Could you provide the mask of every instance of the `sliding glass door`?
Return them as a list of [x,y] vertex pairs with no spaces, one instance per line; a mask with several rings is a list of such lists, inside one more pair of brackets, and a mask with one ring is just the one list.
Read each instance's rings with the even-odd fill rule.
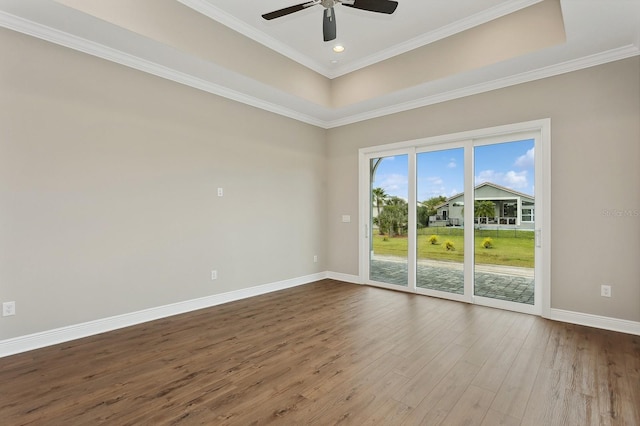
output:
[[476,179],[476,185],[474,189],[474,238],[475,242],[474,273],[474,295],[499,301],[529,305],[535,305],[535,207],[536,201],[535,190],[535,139],[495,143],[486,143],[478,142],[474,147],[474,164]]
[[548,187],[548,168],[542,165],[537,153],[543,148],[542,128],[536,130],[489,133],[450,135],[439,140],[412,141],[399,148],[395,143],[392,150],[361,150],[361,217],[365,225],[361,243],[361,276],[364,283],[422,294],[525,312],[540,313],[541,292],[540,283],[543,264],[542,223],[543,201],[549,194],[537,188]]
[[[416,153],[416,183],[417,187],[416,222],[417,245],[416,250],[416,286],[419,292],[436,295],[443,293],[454,295],[464,295],[464,262],[465,258],[464,223],[462,213],[464,208],[463,195],[465,170],[464,165],[464,147],[431,150]],[[458,200],[450,204],[451,199]]]
[[369,210],[368,225],[369,233],[368,279],[379,284],[404,287],[408,287],[408,205],[408,177],[409,173],[408,154],[375,156],[368,159],[368,164],[370,177],[369,182],[368,200]]

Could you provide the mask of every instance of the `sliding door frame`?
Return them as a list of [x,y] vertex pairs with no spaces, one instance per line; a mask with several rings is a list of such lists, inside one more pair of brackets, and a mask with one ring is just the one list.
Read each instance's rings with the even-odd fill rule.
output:
[[[428,296],[445,298],[451,300],[469,303],[473,303],[472,279],[473,269],[466,266],[468,262],[473,262],[473,235],[465,232],[464,237],[463,252],[464,294],[449,293],[437,290],[418,287],[416,286],[415,293]],[[421,144],[415,148],[416,159],[418,154],[432,152],[444,151],[452,149],[463,149],[464,153],[464,171],[463,189],[470,184],[473,186],[473,173],[468,173],[469,167],[473,165],[472,151],[468,149],[473,140],[463,140],[440,142],[441,143]],[[464,216],[464,223],[473,223],[473,209],[465,209]],[[473,191],[464,191],[464,201],[466,206],[470,201],[472,204]],[[414,245],[412,253],[417,253],[417,246]],[[413,222],[414,228],[409,229],[417,229],[416,222]],[[468,221],[470,217],[471,222]]]
[[[406,287],[378,282],[374,282],[369,279],[370,273],[370,246],[373,236],[373,228],[370,223],[371,204],[370,199],[371,188],[370,187],[371,180],[370,160],[374,158],[401,155],[408,155],[408,176],[416,175],[415,147],[396,147],[387,144],[387,149],[379,149],[368,152],[360,150],[359,167],[360,178],[359,183],[359,213],[360,223],[364,224],[359,235],[359,275],[361,284],[371,284],[379,287],[408,292],[415,292],[416,284],[415,280],[416,270],[416,261],[410,256],[411,251],[416,249],[416,235],[408,232],[408,255],[407,260],[408,282]],[[416,182],[408,179],[408,200],[409,206],[416,201]],[[415,223],[416,217],[416,210],[408,208],[408,223]]]
[[[525,307],[519,311],[548,317],[550,313],[551,227],[551,190],[550,119],[537,120],[406,141],[364,148],[359,150],[359,252],[359,282],[407,292],[435,295],[416,290],[416,211],[417,199],[415,178],[408,181],[409,229],[415,230],[408,235],[408,286],[404,288],[380,285],[369,280],[369,246],[372,233],[369,222],[371,206],[369,200],[371,188],[369,187],[370,173],[369,158],[402,154],[409,154],[409,177],[416,177],[416,153],[458,146],[474,146],[474,141],[478,141],[482,144],[497,141],[515,140],[524,134],[528,136],[535,135],[536,143],[535,182],[536,196],[535,250],[539,250],[536,256],[535,270],[536,282],[535,297],[538,302],[530,309]],[[451,297],[451,299],[469,303],[476,303],[504,309],[512,309],[507,303],[474,296],[471,288],[474,275],[473,232],[465,232],[465,297]],[[474,188],[473,149],[465,149],[465,189]],[[465,205],[473,205],[474,192],[465,190]],[[473,209],[465,209],[464,222],[473,224]]]

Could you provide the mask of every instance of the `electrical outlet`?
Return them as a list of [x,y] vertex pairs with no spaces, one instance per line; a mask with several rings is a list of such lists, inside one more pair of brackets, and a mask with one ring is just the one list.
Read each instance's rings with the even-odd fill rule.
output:
[[224,195],[224,191],[223,188],[219,187],[218,189],[217,187],[217,193],[218,197],[222,197]]
[[6,302],[2,303],[2,316],[4,317],[8,316],[12,316],[16,314],[16,308],[14,300],[9,302]]
[[211,280],[216,280],[218,277],[217,270],[212,270],[211,273]]
[[604,297],[611,297],[611,286],[609,285],[601,285],[601,296]]
[[318,256],[316,255],[314,255],[313,259],[314,263],[317,263],[318,259]]

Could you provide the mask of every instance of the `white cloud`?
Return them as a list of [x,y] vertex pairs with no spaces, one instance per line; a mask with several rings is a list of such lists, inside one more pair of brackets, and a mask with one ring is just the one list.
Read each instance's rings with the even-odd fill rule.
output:
[[456,163],[455,159],[451,159],[447,166],[449,168],[455,168],[457,167],[457,163]]
[[497,183],[498,176],[502,174],[496,172],[493,170],[483,170],[476,176],[475,177],[475,185],[478,185],[485,182],[492,182]]
[[418,199],[425,200],[432,197],[437,196],[444,194],[446,190],[443,179],[438,176],[431,176],[423,179],[419,182],[419,186],[420,192],[418,195]]
[[518,172],[512,171],[508,171],[503,178],[503,186],[511,188],[525,188],[528,186],[527,175],[527,171]]
[[505,173],[492,170],[482,170],[475,178],[475,185],[487,182],[493,183],[513,189],[521,189],[528,187],[527,171],[515,172],[517,171],[509,171]]
[[391,195],[397,195],[406,194],[408,185],[408,179],[406,175],[396,174],[382,175],[379,185],[376,181],[376,186],[383,188],[385,192]]
[[529,149],[526,154],[521,156],[517,158],[514,164],[516,167],[521,168],[528,168],[533,167],[535,163],[535,159],[534,148]]
[[441,185],[443,184],[443,180],[439,177],[428,177],[427,180],[430,186],[431,185]]

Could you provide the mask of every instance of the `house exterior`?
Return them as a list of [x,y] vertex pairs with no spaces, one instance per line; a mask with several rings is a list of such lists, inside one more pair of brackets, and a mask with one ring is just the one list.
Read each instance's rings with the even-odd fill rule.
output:
[[[534,197],[490,182],[486,182],[474,187],[475,201],[492,201],[495,206],[494,216],[474,217],[474,225],[486,228],[507,228],[534,229],[535,213],[535,201]],[[430,217],[430,226],[464,226],[464,193],[460,193],[451,197],[444,203],[438,206],[436,215]]]

